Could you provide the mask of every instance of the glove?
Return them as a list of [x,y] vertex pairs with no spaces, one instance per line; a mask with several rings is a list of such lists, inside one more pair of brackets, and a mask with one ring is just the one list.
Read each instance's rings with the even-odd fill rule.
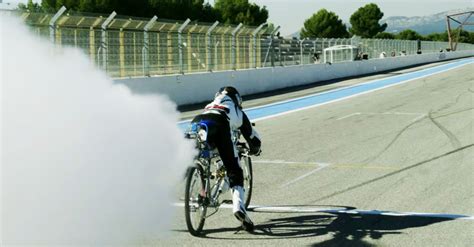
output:
[[249,139],[249,154],[252,155],[259,156],[261,152],[261,141],[256,137]]
[[262,151],[263,150],[260,149],[256,150],[251,150],[249,151],[249,155],[260,156],[260,155]]

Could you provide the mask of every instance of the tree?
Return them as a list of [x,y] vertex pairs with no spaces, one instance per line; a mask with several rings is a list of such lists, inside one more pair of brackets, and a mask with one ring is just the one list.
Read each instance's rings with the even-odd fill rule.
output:
[[[265,7],[262,8],[257,5],[246,0],[216,0],[216,7],[212,7],[209,3],[204,3],[204,0],[42,0],[41,7],[44,11],[51,12],[56,12],[61,6],[65,6],[69,10],[84,12],[107,14],[115,11],[121,15],[144,17],[148,18],[157,14],[160,18],[178,20],[184,20],[188,18],[192,20],[207,22],[213,22],[218,21],[230,24],[235,24],[242,23],[248,25],[258,25],[264,23],[268,18],[268,12]],[[25,5],[24,9],[28,9]]]
[[469,32],[469,41],[468,42],[472,44],[474,44],[474,32]]
[[410,29],[407,29],[401,32],[396,35],[396,39],[405,40],[421,40],[425,39],[419,34],[417,32]]
[[304,22],[304,26],[301,30],[300,37],[303,38],[345,38],[349,37],[349,33],[348,33],[345,25],[342,21],[334,12],[330,12],[325,9],[321,9]]
[[204,4],[204,0],[149,0],[151,12],[157,14],[160,18],[184,20],[188,18],[192,20],[196,20],[209,22],[213,22],[220,19],[219,13],[208,3]]
[[380,25],[379,22],[384,15],[376,4],[372,3],[364,6],[360,8],[355,12],[351,15],[350,20],[351,25],[350,32],[355,35],[360,36],[364,38],[372,38],[377,34],[384,31],[387,27],[386,23]]
[[[424,37],[424,40],[433,41],[437,41],[448,42],[449,40],[447,31],[440,33],[432,33]],[[474,32],[470,32],[465,30],[462,30],[459,36],[459,38],[458,42],[463,43],[469,43],[474,44]],[[458,31],[453,31],[453,36],[456,37],[458,33],[456,32]]]
[[214,22],[217,20],[221,21],[222,19],[221,13],[210,5],[209,3],[205,3],[203,7],[202,14],[200,19],[201,21],[210,22]]
[[472,37],[473,38],[474,38],[472,33],[465,30],[461,30],[460,34],[459,32],[454,32],[454,35],[457,35],[459,33],[459,37],[458,42],[461,43],[473,43]]
[[248,0],[216,0],[215,5],[215,9],[220,12],[221,17],[221,21],[228,24],[237,24],[242,23],[246,25],[251,25],[256,26],[266,22],[268,18],[268,12],[265,6],[262,8],[254,3],[250,4]]
[[448,34],[446,30],[445,32],[441,33],[432,33],[424,37],[426,38],[423,39],[430,41],[440,41],[447,42],[448,40]]
[[31,0],[28,0],[27,4],[26,5],[22,3],[18,4],[18,8],[21,10],[33,12],[41,12],[42,10],[41,6],[37,3],[35,3]]
[[395,39],[395,35],[391,33],[385,32],[381,32],[379,33],[372,38],[379,39]]
[[42,8],[46,11],[50,12],[54,12],[56,11],[63,6],[64,6],[69,9],[77,10],[81,0],[42,0],[41,5]]

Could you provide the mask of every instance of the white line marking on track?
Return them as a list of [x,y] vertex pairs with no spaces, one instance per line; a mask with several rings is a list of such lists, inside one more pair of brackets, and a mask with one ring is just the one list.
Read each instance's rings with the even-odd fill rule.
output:
[[417,118],[413,119],[411,123],[417,122],[418,121],[423,118],[427,116],[426,114],[420,114]]
[[327,163],[319,163],[318,165],[319,167],[315,169],[310,172],[300,176],[280,186],[280,188],[285,187],[286,187],[303,179],[325,168],[331,165]]
[[431,213],[427,213],[405,212],[384,211],[374,210],[337,210],[331,209],[329,210],[324,210],[319,212],[342,214],[365,215],[377,215],[397,217],[420,217],[439,218],[443,218],[463,220],[474,220],[474,217],[472,216],[453,214]]
[[381,114],[386,115],[424,115],[424,113],[418,113],[402,112],[385,112]]
[[[316,207],[294,206],[275,206],[253,205],[249,205],[248,211],[254,212],[271,213],[322,213],[339,214],[362,215],[378,215],[382,216],[403,217],[416,217],[439,218],[444,218],[458,220],[474,220],[474,216],[463,215],[457,214],[435,213],[402,212],[393,211],[373,210],[342,209],[340,208],[322,208]],[[219,207],[221,208],[230,209],[234,208],[229,204],[224,204]],[[173,203],[173,206],[180,207],[184,207],[184,203]]]
[[275,160],[254,160],[251,162],[259,164],[295,164],[312,165],[318,165],[323,163],[325,162],[297,162],[293,161]]
[[286,187],[303,179],[331,165],[331,164],[323,162],[297,162],[293,161],[275,160],[259,160],[257,161],[253,161],[253,163],[268,164],[290,164],[288,165],[296,164],[309,165],[313,165],[317,166],[317,168],[290,181],[280,186],[280,188],[285,187]]
[[339,118],[337,119],[338,121],[358,115],[393,115],[412,116],[418,116],[423,117],[427,115],[423,113],[419,113],[401,112],[385,112],[381,113],[369,112],[356,112]]
[[[228,209],[233,209],[233,205],[231,204],[221,204],[219,207],[219,209],[223,209],[221,208]],[[171,205],[178,207],[184,207],[184,203],[174,203]]]
[[[385,89],[396,86],[402,85],[412,81],[432,76],[437,74],[444,73],[448,71],[456,69],[474,63],[473,61],[468,63],[459,65],[446,69],[417,77],[412,78],[407,80],[392,84],[378,88],[362,92],[348,96],[329,101],[322,103],[308,106],[288,111],[267,116],[254,119],[251,119],[252,122],[256,122],[268,119],[274,118],[293,113],[310,109],[341,101],[354,98],[358,96],[367,94]],[[365,84],[374,83],[374,81],[369,81],[367,82],[358,84],[342,88],[331,90],[310,95],[288,100],[283,101],[261,106],[246,109],[246,110],[262,108],[277,104],[281,104],[287,102],[293,101],[309,97],[313,97],[320,94],[333,92],[335,91],[342,90],[353,87]],[[395,76],[392,78],[399,77],[400,76]],[[423,71],[428,69],[423,69]]]
[[355,113],[353,113],[337,119],[338,121],[341,120],[352,117],[353,116],[359,115],[363,113],[357,112]]

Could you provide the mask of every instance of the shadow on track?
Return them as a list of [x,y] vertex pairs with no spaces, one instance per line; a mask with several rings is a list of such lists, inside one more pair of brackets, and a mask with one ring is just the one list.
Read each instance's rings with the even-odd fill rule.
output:
[[[417,216],[364,215],[353,215],[345,213],[335,213],[325,213],[278,218],[274,218],[262,223],[256,225],[254,233],[248,234],[242,233],[239,228],[231,227],[226,228],[204,229],[201,237],[212,239],[257,240],[280,239],[323,237],[322,242],[316,240],[311,246],[375,246],[365,240],[368,238],[375,240],[380,239],[385,235],[394,235],[403,234],[404,229],[423,227],[440,222],[453,220],[449,218]],[[219,237],[218,233],[235,233],[236,237]]]

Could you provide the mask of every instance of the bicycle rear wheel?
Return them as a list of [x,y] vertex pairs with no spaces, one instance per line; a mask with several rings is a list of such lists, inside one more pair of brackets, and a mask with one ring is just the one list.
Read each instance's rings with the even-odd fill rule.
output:
[[253,174],[251,158],[248,156],[243,156],[241,159],[241,164],[243,172],[244,181],[245,197],[245,209],[247,209],[250,204],[251,199],[252,195],[253,181]]
[[198,236],[202,230],[204,225],[206,216],[207,208],[205,193],[205,180],[203,175],[203,171],[201,167],[197,165],[198,166],[190,167],[187,175],[185,191],[185,216],[187,228],[191,235]]

